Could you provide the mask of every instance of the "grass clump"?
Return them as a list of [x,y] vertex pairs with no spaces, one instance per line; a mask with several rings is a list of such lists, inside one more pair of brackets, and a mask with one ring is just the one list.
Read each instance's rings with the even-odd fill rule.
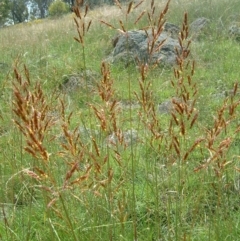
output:
[[[214,33],[209,41],[206,36],[197,41],[191,39],[189,32],[189,19],[193,10],[188,13],[181,13],[181,25],[178,40],[180,48],[176,50],[176,65],[171,69],[151,61],[152,55],[162,47],[165,42],[156,42],[169,15],[171,21],[172,9],[177,6],[169,1],[163,6],[156,3],[141,1],[135,5],[131,2],[125,6],[117,1],[114,11],[119,19],[103,19],[101,11],[99,22],[96,8],[91,12],[87,6],[82,9],[75,8],[73,21],[67,16],[63,20],[48,20],[44,25],[48,28],[39,34],[43,43],[33,52],[21,39],[21,51],[13,65],[13,73],[6,69],[2,72],[0,124],[1,188],[0,194],[1,210],[0,237],[5,240],[188,240],[237,240],[239,235],[239,121],[239,87],[236,81],[238,66],[231,62],[239,46],[230,47],[233,42],[224,38],[218,39]],[[149,62],[136,61],[136,66],[131,65],[127,68],[120,64],[115,66],[102,60],[106,52],[112,52],[106,44],[111,42],[110,33],[116,31],[126,36],[133,26],[138,29],[144,26],[153,33],[153,38],[148,40],[148,50]],[[10,62],[9,53],[13,54],[16,47],[12,39],[11,46],[1,38],[4,47],[3,62]],[[160,114],[158,104],[170,98],[168,114]],[[70,80],[77,83],[77,91],[63,91],[63,84]],[[29,34],[35,29],[30,25],[16,27],[16,34],[23,33]],[[184,10],[192,9],[193,2],[185,1]],[[31,46],[39,46],[38,38],[30,41]],[[220,51],[224,47],[228,46],[229,55]],[[6,37],[13,33],[3,29],[3,33]],[[174,15],[172,21],[180,21]],[[45,26],[38,23],[39,30]],[[100,35],[104,40],[95,39]],[[196,10],[200,6],[195,2]],[[59,38],[63,33],[67,37]],[[218,67],[225,65],[225,70]],[[21,61],[26,63],[22,68]],[[211,54],[206,49],[211,48]],[[215,59],[216,53],[220,57]],[[205,13],[203,8],[201,15]]]

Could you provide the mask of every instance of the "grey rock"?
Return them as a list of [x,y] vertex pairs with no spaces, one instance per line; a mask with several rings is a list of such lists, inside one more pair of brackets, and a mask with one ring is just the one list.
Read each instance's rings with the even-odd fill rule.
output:
[[6,220],[7,219],[11,217],[14,209],[14,205],[10,203],[1,203],[0,219],[0,221]]
[[[181,49],[179,45],[178,40],[173,38],[172,35],[174,32],[179,31],[175,25],[166,25],[166,30],[161,33],[156,42],[154,47],[155,49],[152,54],[149,54],[148,47],[149,49],[149,42],[151,42],[153,38],[151,31],[137,30],[132,30],[118,36],[117,41],[115,39],[115,47],[112,53],[108,58],[107,61],[114,63],[123,62],[126,66],[131,63],[135,63],[137,65],[138,62],[148,64],[154,64],[159,62],[165,64],[171,65],[175,64],[176,57],[175,48]],[[158,44],[162,42],[164,39],[165,41],[162,47],[158,51],[157,48]]]
[[175,48],[180,49],[180,46],[178,40],[176,40],[170,37],[165,38],[164,34],[158,38],[158,43],[165,39],[166,39],[166,41],[160,51],[161,52],[155,52],[153,55],[153,57],[152,62],[154,63],[159,60],[164,63],[170,65],[174,65],[176,62],[176,53]]
[[[75,136],[76,138],[76,135],[79,135],[79,139],[86,144],[87,143],[91,142],[92,138],[96,139],[100,134],[100,132],[94,129],[92,129],[82,126],[83,127],[79,127]],[[65,135],[63,134],[61,134],[57,136],[57,140],[61,143],[65,144],[67,143],[67,139]],[[73,135],[73,131],[69,131],[69,134],[72,135]]]
[[[212,98],[213,96],[216,100],[216,98],[222,99],[234,97],[234,92],[231,88],[230,90],[225,90],[212,94]],[[238,90],[235,94],[235,96],[240,96],[240,92]]]
[[173,100],[179,103],[183,102],[178,98],[174,97],[172,98],[167,100],[158,105],[158,109],[161,115],[162,114],[170,114],[173,110],[174,112],[174,107]]
[[91,140],[92,138],[96,139],[100,134],[100,132],[94,129],[92,129],[84,127],[80,127],[78,131],[79,131],[80,139],[83,140]]
[[198,37],[199,35],[208,24],[209,24],[210,20],[204,17],[199,17],[201,18],[198,18],[190,24],[190,30],[191,38],[193,39]]
[[[115,35],[112,40],[113,50],[111,54],[105,61],[112,63],[118,63],[120,62],[125,64],[125,67],[132,63],[136,65],[140,64],[150,64],[150,65],[158,63],[165,65],[173,66],[176,62],[176,49],[181,50],[178,39],[181,29],[177,26],[171,23],[166,22],[164,26],[163,30],[155,42],[152,53],[149,51],[153,37],[152,29],[146,30],[133,30],[123,33]],[[190,32],[191,38],[196,38],[209,22],[210,20],[206,18],[202,17],[197,19],[191,23],[190,28]],[[162,48],[157,48],[162,41],[165,41],[161,47]]]
[[198,18],[190,24],[190,31],[195,32],[201,32],[199,31],[203,30],[204,26],[205,28],[206,26],[210,21],[210,20],[204,17],[200,17],[202,18]]
[[90,70],[86,70],[86,72],[84,71],[81,72],[63,76],[63,80],[61,84],[60,83],[60,88],[63,92],[68,93],[74,92],[75,91],[81,88],[82,89],[84,90],[87,87],[91,89],[94,88],[94,87],[98,81],[97,81],[99,78],[99,74],[98,74],[95,72]]
[[124,35],[120,35],[113,51],[113,62],[121,62],[128,63],[133,62],[138,60],[136,59],[142,60],[146,57],[144,51],[144,49],[142,49],[142,43],[147,39],[147,35],[144,30],[140,30],[136,31],[129,31]]
[[160,104],[159,103],[158,109],[161,114],[167,114],[171,113],[172,109],[173,109],[173,105],[171,100],[167,100],[165,101]]
[[[133,129],[131,131],[131,129],[123,132],[122,133],[122,140],[124,145],[128,146],[136,144],[139,140],[139,134],[137,130]],[[116,144],[120,142],[119,141],[117,136],[114,132],[107,137],[106,141],[108,145],[118,145]]]
[[229,28],[228,32],[229,32],[230,37],[234,38],[235,40],[240,41],[240,25],[236,24],[232,24]]
[[167,22],[164,24],[164,31],[168,33],[169,34],[171,35],[169,36],[176,38],[178,37],[181,30],[179,27],[174,24]]

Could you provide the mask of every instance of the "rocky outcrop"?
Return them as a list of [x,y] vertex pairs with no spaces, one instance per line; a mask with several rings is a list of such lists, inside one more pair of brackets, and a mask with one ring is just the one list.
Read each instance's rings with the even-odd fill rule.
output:
[[[163,46],[159,51],[155,51],[150,55],[148,50],[149,46],[149,42],[153,39],[152,31],[136,30],[129,31],[124,34],[120,34],[114,37],[113,42],[114,49],[111,55],[107,58],[107,62],[116,63],[122,62],[127,66],[128,64],[133,63],[138,64],[138,62],[150,64],[154,64],[158,62],[166,64],[174,65],[176,57],[175,48],[180,48],[178,41],[172,37],[172,32],[168,29],[168,30],[162,32],[160,36],[158,37],[156,42],[154,48],[157,48],[157,45],[164,40],[166,40]],[[177,26],[174,26],[174,33],[176,33]]]
[[[122,62],[127,66],[131,63],[138,65],[139,62],[143,64],[154,64],[158,63],[171,66],[175,64],[176,60],[176,49],[180,50],[178,38],[180,31],[179,27],[171,23],[166,22],[164,28],[160,35],[157,38],[154,45],[154,51],[150,54],[149,48],[153,38],[152,29],[146,30],[133,30],[122,33],[114,36],[112,40],[113,50],[110,56],[105,60],[111,63],[117,63]],[[205,18],[197,18],[190,26],[190,35],[196,37],[202,30],[208,24],[209,20]],[[165,40],[163,45],[159,50],[158,44]]]

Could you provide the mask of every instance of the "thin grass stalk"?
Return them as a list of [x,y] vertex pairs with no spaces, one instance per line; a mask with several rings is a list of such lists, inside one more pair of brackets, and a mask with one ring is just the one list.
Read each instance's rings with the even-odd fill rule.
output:
[[49,218],[48,217],[49,224],[50,222],[51,230],[53,233],[54,234],[52,238],[56,236],[58,241],[62,241],[61,240],[57,232],[57,231],[54,226],[51,219]]
[[[159,170],[157,168],[157,160],[156,159],[154,165],[154,169],[153,171],[155,176],[154,179],[155,188],[154,186],[155,192],[155,210],[156,214],[159,214],[161,212],[160,207],[160,201],[159,203],[160,198],[160,194],[158,193],[159,187],[159,182],[161,181],[159,177]],[[154,222],[155,224],[155,228],[156,236],[158,239],[162,238],[161,229],[159,224],[161,223],[161,219],[159,215],[156,215]]]
[[[85,49],[86,48],[85,45],[86,40],[85,40],[87,32],[90,30],[90,27],[92,23],[92,21],[91,19],[88,23],[86,19],[88,12],[89,8],[87,4],[84,11],[84,13],[81,12],[81,8],[75,7],[74,6],[73,10],[75,14],[74,21],[75,21],[78,34],[78,37],[74,37],[74,38],[81,46],[82,50],[83,68],[83,72],[84,76],[86,93],[87,103],[90,103],[91,97],[90,89],[88,85],[87,76],[86,56]],[[92,128],[91,117],[90,119],[90,125]],[[90,114],[90,110],[88,107],[89,112],[89,116],[91,116]]]
[[[136,240],[138,239],[137,226],[137,221],[136,206],[136,202],[135,185],[136,187],[135,181],[135,177],[137,166],[136,161],[134,157],[134,152],[132,142],[133,144],[133,136],[132,129],[133,131],[132,114],[132,106],[130,105],[129,111],[130,129],[131,133],[130,134],[130,143],[131,141],[130,150],[131,169],[132,185],[132,195],[131,199],[132,203],[132,213],[133,223],[132,221],[133,227],[133,234],[134,240]],[[131,78],[129,70],[128,72],[128,98],[130,102],[131,104],[132,102],[132,93]],[[128,46],[128,42],[127,40],[127,44]]]
[[59,194],[59,198],[61,202],[64,212],[66,216],[67,221],[69,225],[71,231],[71,235],[72,234],[75,241],[79,241],[78,237],[76,236],[75,232],[71,219],[69,215],[69,213],[66,207],[65,202],[61,194]]
[[[132,185],[132,201],[132,210],[133,223],[132,221],[133,227],[133,236],[134,240],[138,240],[137,225],[136,202],[135,185],[136,187],[135,181],[136,167],[137,169],[136,161],[134,157],[134,152],[132,142],[133,144],[133,136],[132,129],[133,131],[132,114],[132,106],[130,105],[129,111],[130,129],[130,143],[131,141],[130,150],[131,169]],[[130,67],[128,70],[128,79],[127,77],[128,83],[128,98],[130,102],[131,103],[132,103],[132,89],[131,78]],[[128,29],[129,22],[128,24],[129,19],[128,19],[130,11],[128,12],[127,12],[125,16],[126,18],[126,29]],[[129,51],[129,39],[127,35],[127,51]],[[128,9],[132,8],[131,7],[132,2],[130,2],[128,6]]]
[[[112,241],[114,237],[115,222],[115,221],[112,214],[114,209],[112,203],[113,197],[112,192],[112,190],[113,192],[111,183],[110,181],[107,187],[108,201],[107,199],[108,203],[109,217],[110,222],[109,233],[109,240],[111,240]],[[107,162],[107,169],[110,170],[112,169],[110,162],[110,158],[108,158]],[[110,156],[109,147],[107,147],[107,155],[108,157]]]

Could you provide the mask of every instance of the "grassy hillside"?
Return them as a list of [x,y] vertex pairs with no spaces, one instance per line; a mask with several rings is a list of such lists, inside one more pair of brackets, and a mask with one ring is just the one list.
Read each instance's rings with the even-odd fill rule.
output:
[[[239,240],[240,149],[239,90],[239,42],[228,34],[229,27],[240,22],[240,4],[238,0],[204,0],[200,1],[172,0],[167,8],[166,1],[153,1],[147,0],[138,6],[134,5],[105,6],[87,11],[82,9],[79,16],[70,14],[58,19],[45,19],[0,29],[0,200],[0,240],[59,240],[141,240]],[[135,30],[150,26],[157,19],[160,25],[165,19],[181,28],[179,36],[184,51],[178,55],[179,62],[174,67],[164,66],[148,66],[141,63],[126,66],[122,64],[108,64],[104,61],[113,49],[112,39],[120,29]],[[188,32],[187,25],[199,17],[206,17],[211,21],[196,39],[185,38]],[[81,79],[80,86],[67,86],[68,81],[77,77]],[[168,113],[162,113],[159,109],[164,102],[172,106]],[[135,25],[138,16],[142,16]]]

